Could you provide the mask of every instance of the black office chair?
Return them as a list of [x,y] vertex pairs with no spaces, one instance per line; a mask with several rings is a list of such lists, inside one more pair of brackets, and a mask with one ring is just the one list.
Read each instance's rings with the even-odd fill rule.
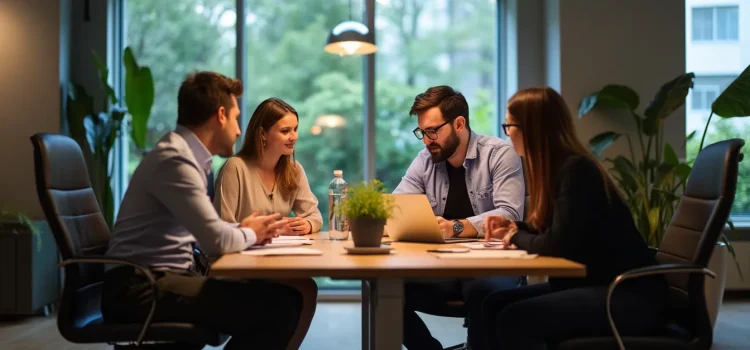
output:
[[715,277],[714,273],[706,268],[721,233],[729,216],[735,196],[739,163],[743,157],[740,151],[745,142],[741,139],[731,139],[709,145],[700,152],[695,162],[685,190],[656,255],[659,265],[631,270],[617,277],[610,285],[607,298],[608,303],[614,289],[625,280],[646,276],[661,274],[667,275],[670,288],[668,315],[668,323],[663,330],[651,336],[621,337],[617,331],[608,304],[607,313],[614,337],[591,337],[566,340],[555,347],[560,350],[617,349],[665,349],[696,350],[711,349],[713,333],[705,302],[704,287],[704,275]]
[[90,183],[84,158],[80,148],[74,140],[64,135],[38,133],[30,138],[34,148],[34,159],[37,193],[42,207],[62,257],[61,267],[65,267],[65,283],[57,319],[58,329],[65,339],[74,343],[107,343],[115,345],[116,350],[131,346],[144,347],[151,345],[167,346],[181,349],[193,347],[202,348],[205,344],[216,346],[223,344],[228,338],[220,333],[188,323],[172,323],[152,322],[157,300],[152,301],[151,311],[143,324],[104,324],[100,308],[104,264],[129,265],[139,270],[150,280],[154,293],[159,292],[149,268],[126,260],[103,256],[108,246],[110,231],[101,212]]

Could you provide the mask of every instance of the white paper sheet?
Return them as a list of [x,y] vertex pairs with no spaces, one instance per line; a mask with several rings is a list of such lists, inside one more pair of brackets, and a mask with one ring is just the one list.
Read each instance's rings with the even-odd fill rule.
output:
[[314,242],[313,241],[309,239],[297,240],[289,240],[285,239],[279,240],[280,236],[272,239],[272,243],[275,244],[295,244],[302,245],[302,244],[306,245],[310,245]]
[[470,242],[468,243],[460,243],[460,245],[471,249],[482,250],[500,250],[504,249],[503,244],[503,242],[489,242],[490,246],[485,245],[485,242]]
[[496,259],[501,258],[524,259],[532,259],[538,256],[535,254],[529,254],[523,250],[505,250],[485,249],[483,250],[472,250],[466,253],[432,253],[435,257],[443,259]]
[[247,249],[265,249],[270,248],[291,247],[299,247],[305,244],[303,241],[288,241],[274,242],[276,241],[260,246],[252,246]]
[[282,236],[284,235],[277,237],[273,238],[273,242],[280,241],[312,241],[306,236]]
[[273,248],[259,249],[245,250],[240,254],[255,256],[283,256],[306,255],[322,255],[322,251],[315,249],[299,247],[284,247],[280,248]]

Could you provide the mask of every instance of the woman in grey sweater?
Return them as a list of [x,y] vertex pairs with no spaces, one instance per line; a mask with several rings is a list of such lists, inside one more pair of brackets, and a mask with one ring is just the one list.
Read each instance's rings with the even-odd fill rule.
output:
[[[303,168],[293,157],[295,144],[298,138],[298,115],[295,109],[285,102],[277,98],[269,98],[258,105],[250,119],[243,145],[239,152],[225,163],[217,178],[214,199],[214,205],[220,217],[227,222],[239,222],[244,218],[255,213],[262,215],[278,213],[287,218],[292,212],[296,216],[288,218],[290,223],[279,233],[286,235],[302,235],[318,232],[322,225],[322,216],[317,206],[319,202],[311,190]],[[316,308],[317,298],[317,284],[310,278],[305,279],[283,280],[275,281],[292,286],[299,290],[303,297],[303,306],[296,330],[289,348],[298,348],[307,333]]]
[[278,98],[269,98],[258,106],[250,119],[243,145],[239,152],[225,163],[217,178],[214,204],[221,218],[230,222],[237,222],[254,213],[261,215],[279,213],[286,218],[293,212],[296,216],[289,218],[290,224],[280,233],[286,235],[302,235],[318,232],[322,225],[322,217],[318,207],[318,200],[312,192],[303,168],[293,157],[294,148],[298,137],[298,113],[289,105]]

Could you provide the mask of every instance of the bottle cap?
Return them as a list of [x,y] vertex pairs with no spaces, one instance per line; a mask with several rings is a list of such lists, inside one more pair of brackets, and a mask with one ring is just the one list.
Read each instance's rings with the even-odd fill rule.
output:
[[334,173],[333,171],[334,176],[343,176],[343,171],[341,170],[334,170]]

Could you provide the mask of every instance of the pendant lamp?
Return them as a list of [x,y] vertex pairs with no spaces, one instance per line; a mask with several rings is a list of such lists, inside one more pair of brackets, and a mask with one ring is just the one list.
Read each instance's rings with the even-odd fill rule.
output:
[[360,22],[351,20],[351,9],[352,5],[350,0],[349,5],[350,20],[342,22],[333,28],[329,34],[326,46],[324,48],[325,51],[332,54],[337,54],[341,56],[354,55],[363,55],[375,53],[377,51],[377,47],[374,42],[374,34],[367,26]]

